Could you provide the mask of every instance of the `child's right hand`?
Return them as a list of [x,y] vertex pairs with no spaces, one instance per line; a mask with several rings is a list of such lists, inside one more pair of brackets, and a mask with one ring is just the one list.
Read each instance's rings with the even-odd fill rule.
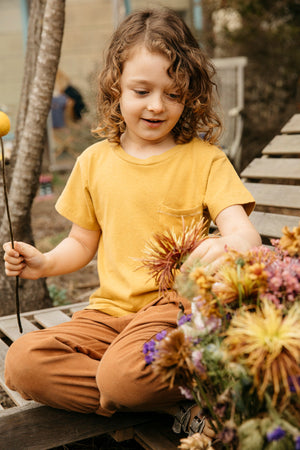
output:
[[38,250],[34,247],[28,244],[22,242],[18,242],[14,241],[14,250],[12,247],[11,242],[8,242],[3,245],[3,248],[5,252],[4,256],[5,266],[5,271],[7,276],[20,276],[20,278],[28,279],[32,279],[32,280],[40,278],[42,275],[42,270],[45,263],[45,256]]

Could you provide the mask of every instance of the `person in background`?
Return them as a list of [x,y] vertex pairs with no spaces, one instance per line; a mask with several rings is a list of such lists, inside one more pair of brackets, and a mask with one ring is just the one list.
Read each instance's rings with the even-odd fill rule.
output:
[[82,118],[83,113],[87,111],[87,109],[82,96],[78,89],[73,86],[67,76],[62,70],[58,69],[56,77],[53,95],[51,105],[51,112],[53,135],[55,146],[55,153],[57,157],[65,151],[71,153],[71,155],[76,156],[72,150],[72,144],[74,139],[72,132],[73,124],[79,122]]

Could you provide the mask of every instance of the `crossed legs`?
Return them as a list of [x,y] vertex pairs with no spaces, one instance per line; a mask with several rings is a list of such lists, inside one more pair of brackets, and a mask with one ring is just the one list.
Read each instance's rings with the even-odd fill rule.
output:
[[8,387],[19,392],[25,399],[31,399],[53,407],[87,413],[95,412],[101,415],[110,416],[116,411],[165,411],[182,399],[181,395],[177,389],[170,390],[153,372],[150,366],[146,366],[142,352],[143,344],[164,329],[173,329],[176,325],[179,301],[183,302],[188,312],[189,302],[175,296],[171,299],[161,298],[137,313],[118,318],[112,317],[95,310],[85,310],[75,313],[71,321],[45,330],[41,330],[26,334],[11,345],[6,357],[6,382]]

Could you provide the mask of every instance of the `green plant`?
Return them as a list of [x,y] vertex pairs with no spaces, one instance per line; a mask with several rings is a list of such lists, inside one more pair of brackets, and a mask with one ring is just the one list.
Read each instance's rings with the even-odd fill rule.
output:
[[54,284],[52,284],[48,286],[49,294],[52,301],[53,306],[60,306],[69,304],[70,302],[67,298],[67,291],[68,290],[59,288]]

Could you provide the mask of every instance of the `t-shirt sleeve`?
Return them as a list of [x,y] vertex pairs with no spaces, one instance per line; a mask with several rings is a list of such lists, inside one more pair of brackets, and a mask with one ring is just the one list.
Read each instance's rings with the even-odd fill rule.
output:
[[55,207],[58,212],[72,222],[83,228],[90,230],[97,230],[101,229],[97,220],[88,184],[87,170],[84,169],[84,165],[78,158],[63,191],[56,203]]
[[255,206],[255,201],[252,195],[246,188],[230,162],[224,153],[221,151],[216,154],[213,160],[208,178],[205,196],[205,205],[209,212],[210,216],[214,222],[219,213],[226,208],[237,204],[242,205],[249,216]]

